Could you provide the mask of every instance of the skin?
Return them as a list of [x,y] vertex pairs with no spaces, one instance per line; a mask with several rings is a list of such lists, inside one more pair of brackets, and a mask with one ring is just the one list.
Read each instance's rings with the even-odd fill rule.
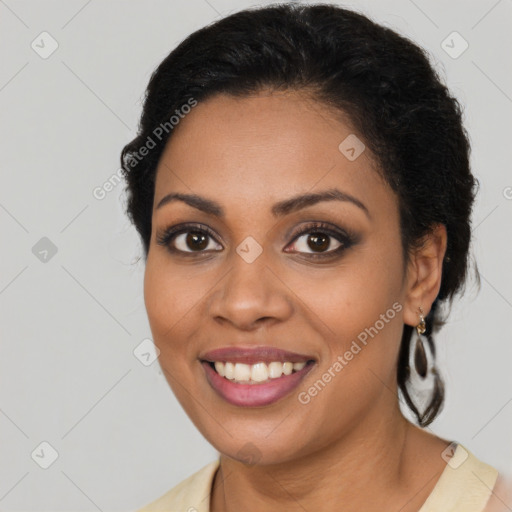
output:
[[485,507],[484,512],[507,512],[512,504],[512,479],[506,477],[502,475],[499,475],[488,502]]
[[[349,161],[337,147],[354,130],[346,118],[314,100],[304,92],[263,92],[242,99],[219,94],[197,105],[176,127],[157,168],[151,242],[145,270],[144,297],[152,334],[160,352],[159,362],[175,395],[197,428],[221,454],[210,503],[212,512],[248,511],[333,511],[343,503],[343,511],[376,510],[417,511],[432,490],[446,464],[440,455],[449,443],[409,423],[400,412],[396,392],[396,365],[403,326],[419,324],[418,306],[427,314],[440,289],[442,261],[446,250],[446,229],[439,224],[405,263],[402,258],[397,197],[381,178],[368,148],[354,161]],[[226,403],[209,385],[197,356],[209,350],[232,345],[241,346],[269,345],[312,356],[317,362],[296,391],[267,407],[243,408]],[[396,301],[403,307],[307,405],[299,402],[297,394],[311,387],[367,326],[372,326]],[[356,234],[357,241],[337,256],[314,260],[307,258],[316,251],[307,243],[314,228],[296,240],[291,236],[310,221],[321,221]],[[350,202],[324,201],[276,219],[271,213],[272,204],[298,194],[319,191],[335,187],[355,197],[365,205],[369,214]],[[211,227],[217,240],[208,239],[202,254],[181,235],[171,243],[193,256],[174,255],[156,239],[168,227],[187,221]],[[176,200],[156,210],[160,200],[170,192],[193,193],[217,201],[226,212],[223,220]],[[252,264],[241,258],[235,250],[248,235],[254,238],[264,251]],[[316,252],[331,251],[341,244],[333,237],[329,246]],[[245,463],[248,452],[253,453],[252,465]]]

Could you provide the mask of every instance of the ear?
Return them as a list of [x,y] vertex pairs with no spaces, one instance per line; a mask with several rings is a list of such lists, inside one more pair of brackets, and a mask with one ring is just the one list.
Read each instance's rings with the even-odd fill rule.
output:
[[404,311],[404,323],[415,327],[419,322],[419,305],[423,309],[425,317],[430,312],[431,306],[438,294],[441,286],[442,270],[443,261],[447,245],[447,236],[446,227],[442,224],[436,224],[430,233],[425,236],[421,245],[410,254],[407,272]]

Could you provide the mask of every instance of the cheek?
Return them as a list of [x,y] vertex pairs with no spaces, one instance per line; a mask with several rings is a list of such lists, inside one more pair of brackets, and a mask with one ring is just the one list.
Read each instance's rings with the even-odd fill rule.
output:
[[387,256],[382,248],[368,246],[347,258],[336,268],[319,272],[289,273],[287,277],[290,287],[316,315],[318,320],[324,321],[327,330],[333,335],[338,334],[343,337],[348,333],[354,334],[373,324],[397,301],[402,300],[402,271],[400,259],[395,252]]
[[308,309],[314,313],[311,317],[324,335],[325,343],[325,363],[329,368],[340,356],[344,358],[346,366],[343,371],[347,379],[356,381],[362,378],[362,372],[370,375],[369,369],[387,381],[394,378],[394,369],[396,364],[403,326],[402,312],[403,308],[402,285],[403,268],[400,253],[396,248],[400,240],[388,241],[373,239],[344,260],[333,272],[306,274],[294,277],[294,284],[289,285],[305,303]]
[[166,366],[173,365],[178,368],[184,359],[192,357],[187,351],[188,345],[182,341],[189,336],[191,327],[187,322],[187,318],[193,314],[193,309],[199,299],[201,290],[205,290],[196,279],[191,279],[185,271],[174,272],[169,264],[156,257],[148,256],[144,278],[144,301],[155,345],[160,349],[160,359]]
[[[368,265],[348,265],[329,278],[308,280],[297,293],[307,305],[307,309],[314,312],[310,319],[316,330],[323,332],[324,344],[321,365],[314,379],[301,389],[300,402],[307,411],[314,411],[313,416],[323,419],[322,428],[326,438],[338,435],[347,419],[358,417],[371,409],[387,391],[393,388],[396,377],[396,365],[403,326],[400,287],[393,269],[388,266],[388,272],[381,271],[381,265],[376,263],[371,269]],[[307,420],[308,425],[315,429],[319,426],[313,421]],[[343,411],[343,415],[333,415],[332,410]],[[308,289],[322,290],[314,295]]]
[[351,327],[349,347],[344,346],[346,358],[352,357],[351,353],[356,352],[348,369],[350,377],[354,379],[363,372],[366,374],[366,386],[381,388],[381,382],[391,383],[395,378],[395,371],[403,326],[402,312],[403,308],[402,285],[402,271],[401,260],[396,251],[389,251],[389,247],[384,246],[381,252],[377,252],[366,260],[365,264],[352,274],[350,284],[354,294],[343,297],[347,304],[347,310],[353,314],[354,321],[349,321]]

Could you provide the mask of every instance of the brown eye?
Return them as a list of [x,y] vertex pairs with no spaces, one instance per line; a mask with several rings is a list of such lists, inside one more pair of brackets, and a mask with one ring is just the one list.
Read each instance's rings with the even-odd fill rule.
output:
[[184,253],[188,255],[195,253],[200,253],[212,250],[214,251],[223,249],[221,245],[216,243],[213,232],[205,228],[193,226],[184,226],[183,225],[173,227],[167,230],[162,234],[157,237],[157,243],[166,247],[173,253]]
[[339,240],[335,240],[333,236],[326,233],[316,232],[311,232],[300,236],[296,239],[293,245],[295,251],[306,253],[316,253],[333,252],[341,246],[343,245]]
[[320,233],[315,233],[310,235],[309,236],[307,242],[308,246],[315,251],[318,250],[322,252],[328,249],[330,244],[330,236]]
[[[307,258],[336,257],[356,243],[358,239],[356,235],[332,228],[329,224],[316,222],[303,228],[300,232],[296,234],[291,246],[292,250],[286,249],[285,252],[296,252],[304,254]],[[173,254],[185,256],[193,256],[220,251],[224,248],[216,242],[216,236],[214,232],[205,226],[199,224],[189,225],[182,224],[167,229],[162,233],[157,235],[157,243],[165,247]]]
[[321,222],[314,222],[303,227],[299,232],[295,234],[292,242],[291,249],[287,249],[286,252],[295,252],[303,254],[305,257],[314,259],[317,258],[339,256],[344,251],[352,246],[357,242],[358,238],[356,234],[350,234],[344,230],[334,227],[329,224]]
[[199,232],[187,232],[184,242],[186,247],[190,248],[193,250],[204,250],[208,245],[207,239],[210,237]]
[[209,234],[202,231],[185,231],[185,232],[177,234],[173,237],[172,241],[175,249],[184,252],[201,252],[207,250],[215,250],[216,245],[212,238]]

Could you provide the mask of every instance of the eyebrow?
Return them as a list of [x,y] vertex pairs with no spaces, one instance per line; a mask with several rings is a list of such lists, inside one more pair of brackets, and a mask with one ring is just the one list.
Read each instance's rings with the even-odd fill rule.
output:
[[[274,217],[281,217],[323,201],[333,201],[333,200],[352,203],[365,212],[368,217],[371,218],[368,208],[358,199],[347,193],[335,188],[333,188],[316,193],[309,193],[298,195],[276,203],[272,206],[271,211]],[[159,202],[156,208],[157,210],[165,205],[175,201],[181,201],[203,212],[220,218],[224,218],[225,214],[224,210],[220,204],[210,199],[194,194],[170,193],[163,197]]]

